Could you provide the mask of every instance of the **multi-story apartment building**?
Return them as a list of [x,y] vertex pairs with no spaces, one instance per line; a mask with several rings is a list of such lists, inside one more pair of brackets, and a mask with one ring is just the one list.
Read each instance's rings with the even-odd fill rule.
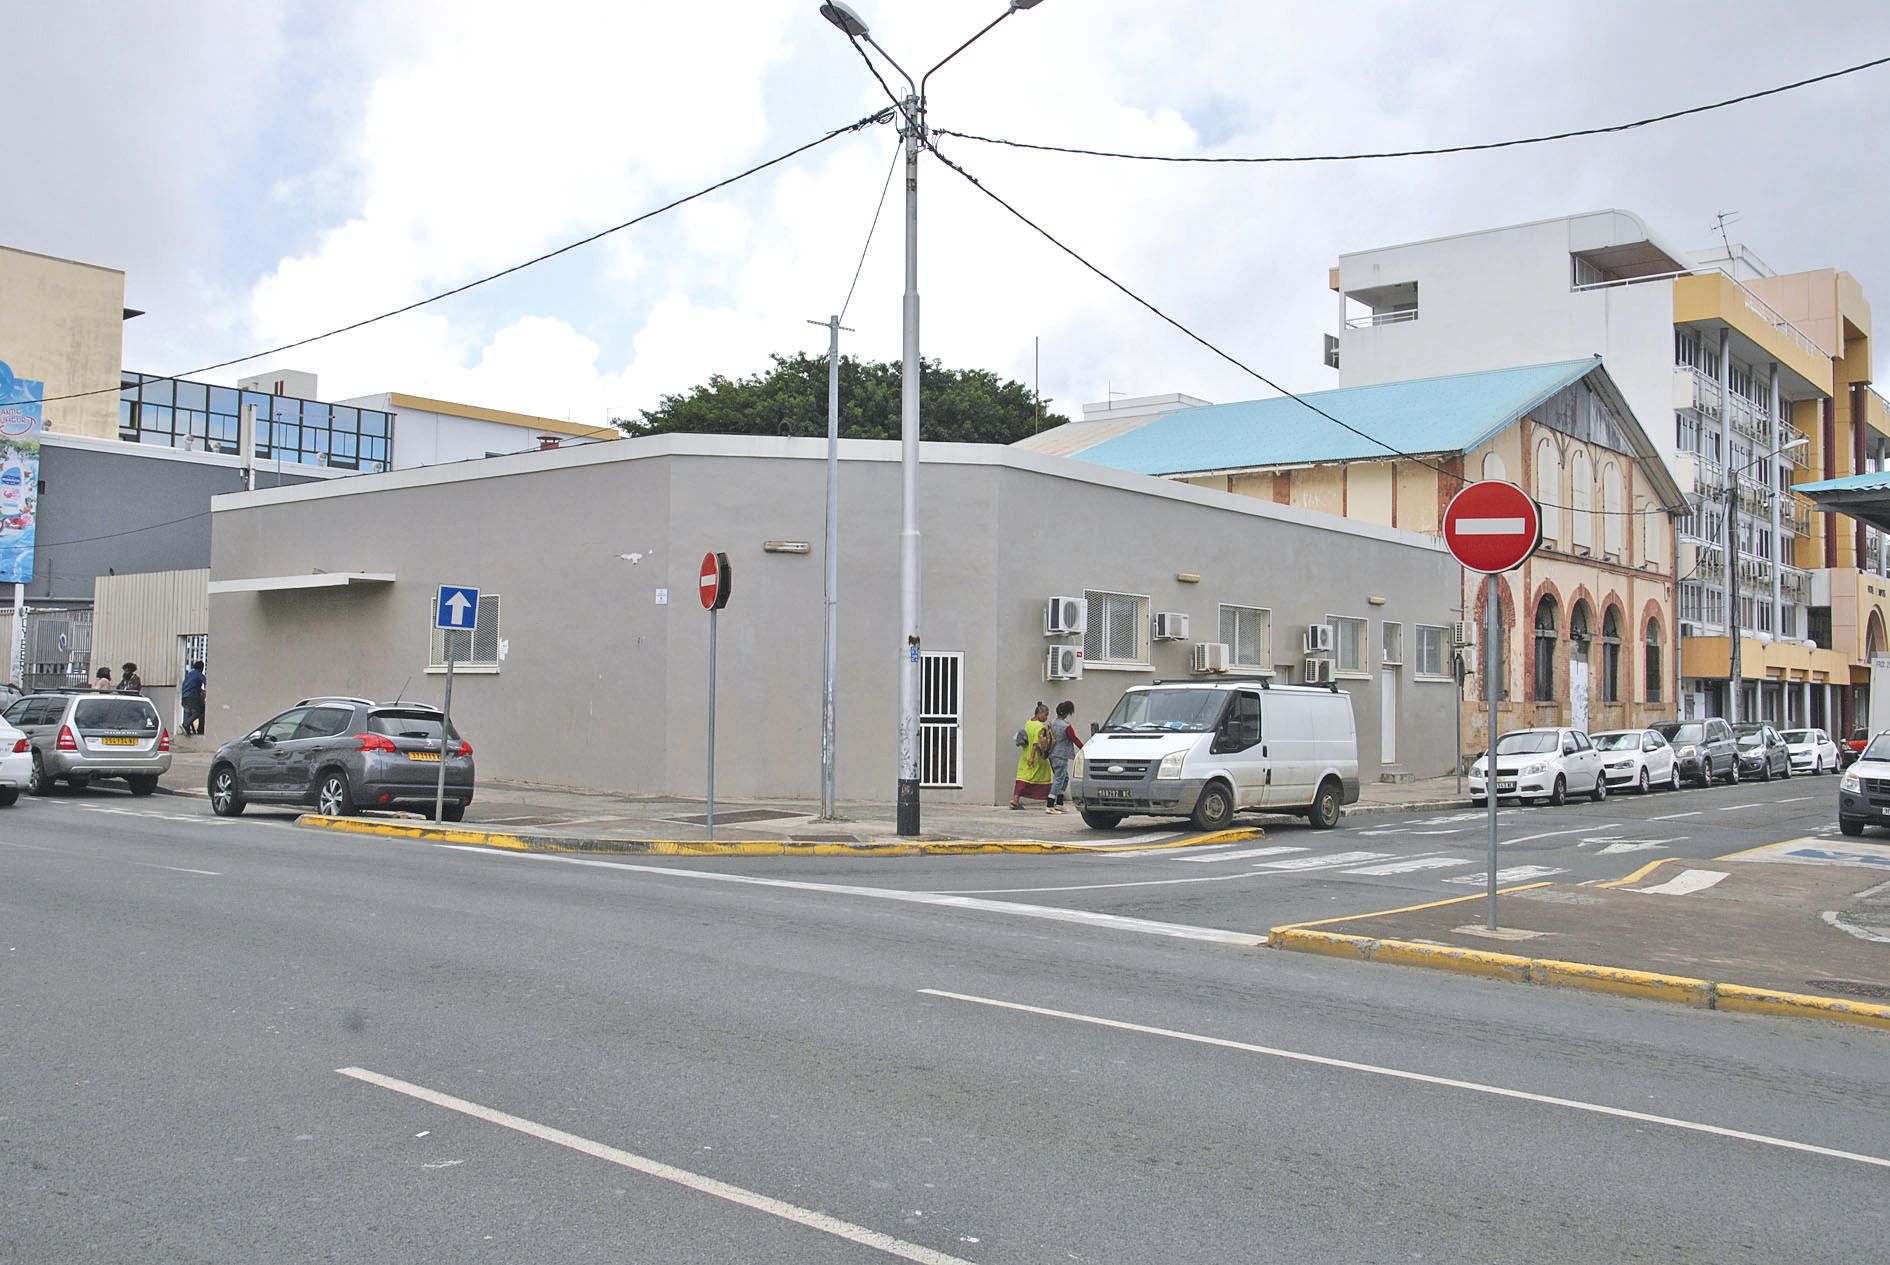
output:
[[1848,727],[1862,702],[1870,657],[1869,629],[1890,618],[1883,543],[1862,525],[1830,516],[1821,524],[1792,486],[1818,474],[1847,474],[1885,460],[1883,403],[1868,391],[1870,311],[1856,280],[1834,269],[1778,276],[1740,247],[1698,256],[1666,243],[1631,212],[1609,210],[1346,254],[1329,276],[1340,302],[1341,332],[1327,348],[1345,386],[1599,354],[1635,415],[1643,419],[1691,506],[1679,525],[1676,565],[1682,712]]

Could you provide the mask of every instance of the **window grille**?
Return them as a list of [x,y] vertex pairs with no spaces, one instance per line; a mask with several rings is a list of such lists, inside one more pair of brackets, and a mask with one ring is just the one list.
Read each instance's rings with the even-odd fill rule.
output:
[[1088,666],[1113,665],[1148,667],[1149,597],[1094,590],[1084,590],[1088,604],[1088,620],[1084,640],[1084,658]]
[[430,651],[430,666],[438,668],[446,667],[450,645],[455,666],[496,669],[500,666],[500,595],[482,593],[479,599],[473,628],[469,630],[433,630]]
[[1271,667],[1270,610],[1225,604],[1220,606],[1219,640],[1228,646],[1232,664],[1239,667],[1265,669]]

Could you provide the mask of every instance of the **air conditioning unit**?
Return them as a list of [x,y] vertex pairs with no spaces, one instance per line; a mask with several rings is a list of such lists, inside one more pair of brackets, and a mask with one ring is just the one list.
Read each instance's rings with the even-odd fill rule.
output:
[[1044,636],[1079,635],[1085,633],[1087,621],[1087,600],[1078,597],[1052,596],[1045,602],[1044,623]]
[[1083,667],[1083,650],[1076,646],[1056,646],[1048,649],[1045,666],[1045,678],[1052,681],[1081,679]]
[[1153,635],[1155,640],[1184,640],[1188,638],[1190,621],[1188,613],[1168,612],[1157,612],[1154,617],[1154,630]]
[[1303,639],[1303,650],[1305,654],[1331,653],[1332,647],[1332,627],[1326,623],[1307,626]]
[[1191,653],[1191,670],[1196,673],[1224,672],[1229,669],[1231,656],[1229,648],[1225,643],[1211,642],[1204,642],[1193,645]]
[[1452,642],[1454,647],[1474,649],[1478,643],[1478,635],[1477,626],[1474,621],[1459,621],[1452,624]]
[[1308,658],[1303,660],[1302,669],[1302,681],[1306,684],[1324,684],[1332,682],[1332,660],[1325,658]]
[[1701,635],[1700,625],[1691,621],[1680,621],[1679,626],[1680,636],[1684,638],[1696,637]]

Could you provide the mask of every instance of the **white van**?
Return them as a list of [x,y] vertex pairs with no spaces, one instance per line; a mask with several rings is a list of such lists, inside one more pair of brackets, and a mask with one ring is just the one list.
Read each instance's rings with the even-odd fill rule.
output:
[[1349,696],[1329,688],[1241,683],[1158,683],[1130,688],[1072,762],[1069,793],[1088,826],[1111,830],[1127,815],[1188,817],[1202,830],[1224,829],[1239,809],[1305,816],[1319,829],[1336,826],[1342,805],[1356,802],[1360,791],[1354,719]]

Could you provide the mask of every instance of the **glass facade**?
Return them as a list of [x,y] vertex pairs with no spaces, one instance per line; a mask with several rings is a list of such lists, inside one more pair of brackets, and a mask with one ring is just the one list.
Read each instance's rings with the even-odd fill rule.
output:
[[256,406],[255,456],[258,462],[310,465],[377,473],[392,468],[393,416],[387,412],[128,372],[121,375],[120,438],[128,442],[239,455],[241,415],[244,406]]

